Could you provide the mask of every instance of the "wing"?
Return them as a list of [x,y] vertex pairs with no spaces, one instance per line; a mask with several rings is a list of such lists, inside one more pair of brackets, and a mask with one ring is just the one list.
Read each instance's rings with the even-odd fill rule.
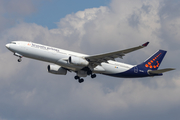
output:
[[87,59],[90,63],[91,64],[96,66],[97,65],[98,65],[103,62],[107,62],[109,60],[115,60],[113,59],[120,57],[118,58],[123,58],[121,57],[125,56],[125,54],[132,52],[145,47],[150,43],[148,42],[144,43],[144,44],[137,47],[135,47],[127,49],[114,52],[106,53],[107,54],[102,54],[90,56],[85,57],[85,59]]

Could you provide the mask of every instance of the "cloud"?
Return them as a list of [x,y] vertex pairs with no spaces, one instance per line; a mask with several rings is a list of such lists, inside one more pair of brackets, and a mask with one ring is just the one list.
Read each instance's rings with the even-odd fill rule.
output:
[[[137,119],[174,120],[180,117],[178,112],[180,108],[179,98],[178,94],[180,91],[179,61],[177,56],[180,52],[178,47],[179,43],[179,22],[180,16],[177,12],[172,15],[170,13],[179,9],[176,5],[174,0],[169,7],[169,2],[165,0],[135,0],[112,0],[109,7],[103,6],[96,8],[92,8],[67,15],[57,23],[58,29],[49,29],[34,23],[29,23],[21,22],[17,24],[12,28],[8,28],[1,33],[1,45],[0,54],[1,52],[0,65],[1,68],[0,73],[0,93],[1,97],[0,102],[0,118],[9,120],[10,119],[94,119]],[[121,62],[133,64],[137,64],[143,61],[147,58],[154,52],[159,49],[169,50],[160,68],[170,67],[174,67],[178,70],[172,72],[166,73],[161,77],[134,79],[130,79],[114,78],[106,76],[98,75],[96,79],[86,78],[84,84],[79,84],[73,78],[75,73],[69,73],[65,76],[58,76],[47,73],[46,66],[50,64],[24,58],[21,64],[17,63],[17,58],[3,46],[13,40],[18,40],[31,41],[56,47],[88,54],[97,54],[132,47],[150,40],[150,45],[142,50],[126,55]],[[31,6],[24,13],[18,12],[23,15],[32,13]],[[13,9],[20,5],[15,5]],[[4,23],[0,19],[0,24]]]
[[36,9],[33,3],[33,0],[15,0],[17,1],[12,0],[4,1],[6,0],[1,0],[6,7],[4,7],[5,11],[12,16],[22,16],[32,14],[34,12],[35,12]]
[[[32,0],[0,0],[0,27],[1,25],[0,30],[1,32],[5,30],[6,29],[10,28],[19,22],[23,21],[23,18],[26,16],[31,15],[31,14],[36,12],[37,10],[38,2],[39,2],[41,1],[36,2],[38,1]],[[35,2],[36,4],[36,5],[34,4]]]

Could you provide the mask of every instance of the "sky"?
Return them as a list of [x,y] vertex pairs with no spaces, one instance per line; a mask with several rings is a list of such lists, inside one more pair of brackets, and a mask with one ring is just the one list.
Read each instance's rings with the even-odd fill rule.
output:
[[[180,46],[180,0],[93,0],[89,1],[77,0],[76,1],[70,0],[0,0],[0,68],[0,120],[47,120],[51,119],[56,120],[72,120],[76,119],[83,120],[107,120],[111,119],[116,120],[170,120],[180,120],[180,112],[180,68],[179,64]],[[4,45],[15,40],[30,41],[55,47],[91,55],[124,49],[140,45],[148,41],[151,43],[145,48],[128,54],[122,59],[118,59],[118,61],[134,65],[142,62],[159,49],[167,50],[168,51],[159,69],[166,68],[176,68],[176,70],[166,73],[160,77],[141,78],[133,79],[115,78],[98,74],[96,79],[86,78],[84,83],[80,84],[74,79],[75,73],[69,73],[65,76],[61,75],[54,75],[47,72],[47,67],[50,63],[43,62],[25,58],[24,57],[21,63],[16,62],[18,58],[11,53]]]
[[41,1],[34,1],[33,3],[37,5],[35,6],[38,6],[37,10],[31,15],[26,16],[23,20],[29,23],[35,23],[44,27],[48,26],[48,29],[57,28],[56,22],[59,22],[61,18],[65,17],[68,13],[69,14],[75,13],[79,11],[83,11],[85,9],[89,8],[98,7],[106,5],[106,6],[109,4],[110,0],[93,0],[89,1],[79,0],[44,0],[45,1],[39,0]]

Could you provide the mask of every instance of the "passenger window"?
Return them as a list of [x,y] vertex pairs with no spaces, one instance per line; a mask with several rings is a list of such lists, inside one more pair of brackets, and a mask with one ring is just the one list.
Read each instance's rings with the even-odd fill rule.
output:
[[16,44],[16,42],[11,42],[11,44]]

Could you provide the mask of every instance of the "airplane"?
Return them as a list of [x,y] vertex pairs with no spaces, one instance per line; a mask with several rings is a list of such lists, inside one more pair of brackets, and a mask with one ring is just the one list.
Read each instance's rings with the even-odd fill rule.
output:
[[21,62],[23,57],[25,57],[33,59],[51,63],[53,63],[47,66],[47,69],[49,73],[61,75],[66,75],[68,71],[72,73],[72,71],[76,73],[75,79],[80,83],[84,82],[84,77],[91,76],[91,78],[95,78],[97,74],[101,74],[115,77],[126,78],[152,77],[155,76],[162,76],[164,72],[169,72],[167,71],[175,70],[174,68],[158,69],[167,51],[163,50],[159,50],[146,60],[140,64],[136,65],[132,65],[119,62],[118,62],[114,59],[118,58],[122,58],[128,53],[141,49],[145,47],[150,43],[148,42],[147,42],[139,46],[113,52],[105,53],[106,54],[88,55],[79,53],[65,50],[53,47],[26,41],[13,41],[10,43],[6,44],[6,48],[13,52],[15,56],[19,57],[18,62]]

